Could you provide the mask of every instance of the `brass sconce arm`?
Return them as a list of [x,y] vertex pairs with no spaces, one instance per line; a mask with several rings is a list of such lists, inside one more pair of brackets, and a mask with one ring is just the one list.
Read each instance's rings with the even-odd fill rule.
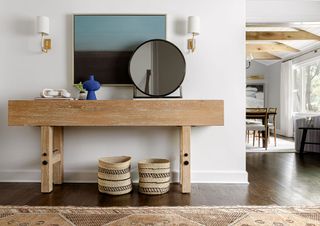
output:
[[188,50],[191,50],[193,54],[194,50],[195,52],[196,46],[196,42],[195,35],[196,34],[192,33],[192,38],[190,39],[188,39]]
[[43,33],[41,33],[41,48],[42,52],[47,53],[50,48],[51,50],[51,39],[45,38],[45,34]]

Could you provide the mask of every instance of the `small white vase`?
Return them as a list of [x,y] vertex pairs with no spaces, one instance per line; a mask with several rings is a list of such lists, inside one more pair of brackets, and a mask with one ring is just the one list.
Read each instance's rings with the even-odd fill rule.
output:
[[86,92],[79,92],[78,99],[79,100],[86,100],[87,95]]

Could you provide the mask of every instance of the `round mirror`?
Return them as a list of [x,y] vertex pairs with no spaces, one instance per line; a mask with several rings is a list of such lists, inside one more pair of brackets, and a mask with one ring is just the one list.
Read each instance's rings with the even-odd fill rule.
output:
[[186,65],[184,57],[180,50],[173,44],[165,40],[155,39],[157,40],[150,40],[140,45],[133,54],[129,64],[129,70],[132,81],[138,90],[147,95],[155,97],[162,97],[171,94],[180,87],[185,77]]

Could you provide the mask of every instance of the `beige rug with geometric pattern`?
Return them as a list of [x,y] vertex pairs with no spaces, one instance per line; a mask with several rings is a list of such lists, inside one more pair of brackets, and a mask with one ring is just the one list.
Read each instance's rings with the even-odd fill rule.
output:
[[151,226],[167,226],[171,225],[182,226],[196,226],[200,225],[217,226],[231,225],[236,226],[252,226],[256,225],[263,226],[320,226],[320,207],[289,207],[267,206],[253,207],[249,206],[243,207],[145,207],[109,207],[105,208],[95,207],[40,207],[18,206],[0,206],[0,225],[35,226],[35,225],[50,226],[68,226],[72,225],[83,226],[100,226],[104,225],[117,226],[142,226],[146,225]]

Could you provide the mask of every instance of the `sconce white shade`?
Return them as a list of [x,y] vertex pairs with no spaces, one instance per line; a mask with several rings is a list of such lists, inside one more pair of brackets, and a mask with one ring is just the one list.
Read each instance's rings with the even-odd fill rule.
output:
[[37,32],[39,33],[43,33],[47,35],[49,35],[50,31],[49,30],[49,18],[45,16],[38,16],[37,19]]
[[200,17],[196,16],[189,16],[188,19],[188,33],[193,33],[191,34],[199,35],[200,33]]

